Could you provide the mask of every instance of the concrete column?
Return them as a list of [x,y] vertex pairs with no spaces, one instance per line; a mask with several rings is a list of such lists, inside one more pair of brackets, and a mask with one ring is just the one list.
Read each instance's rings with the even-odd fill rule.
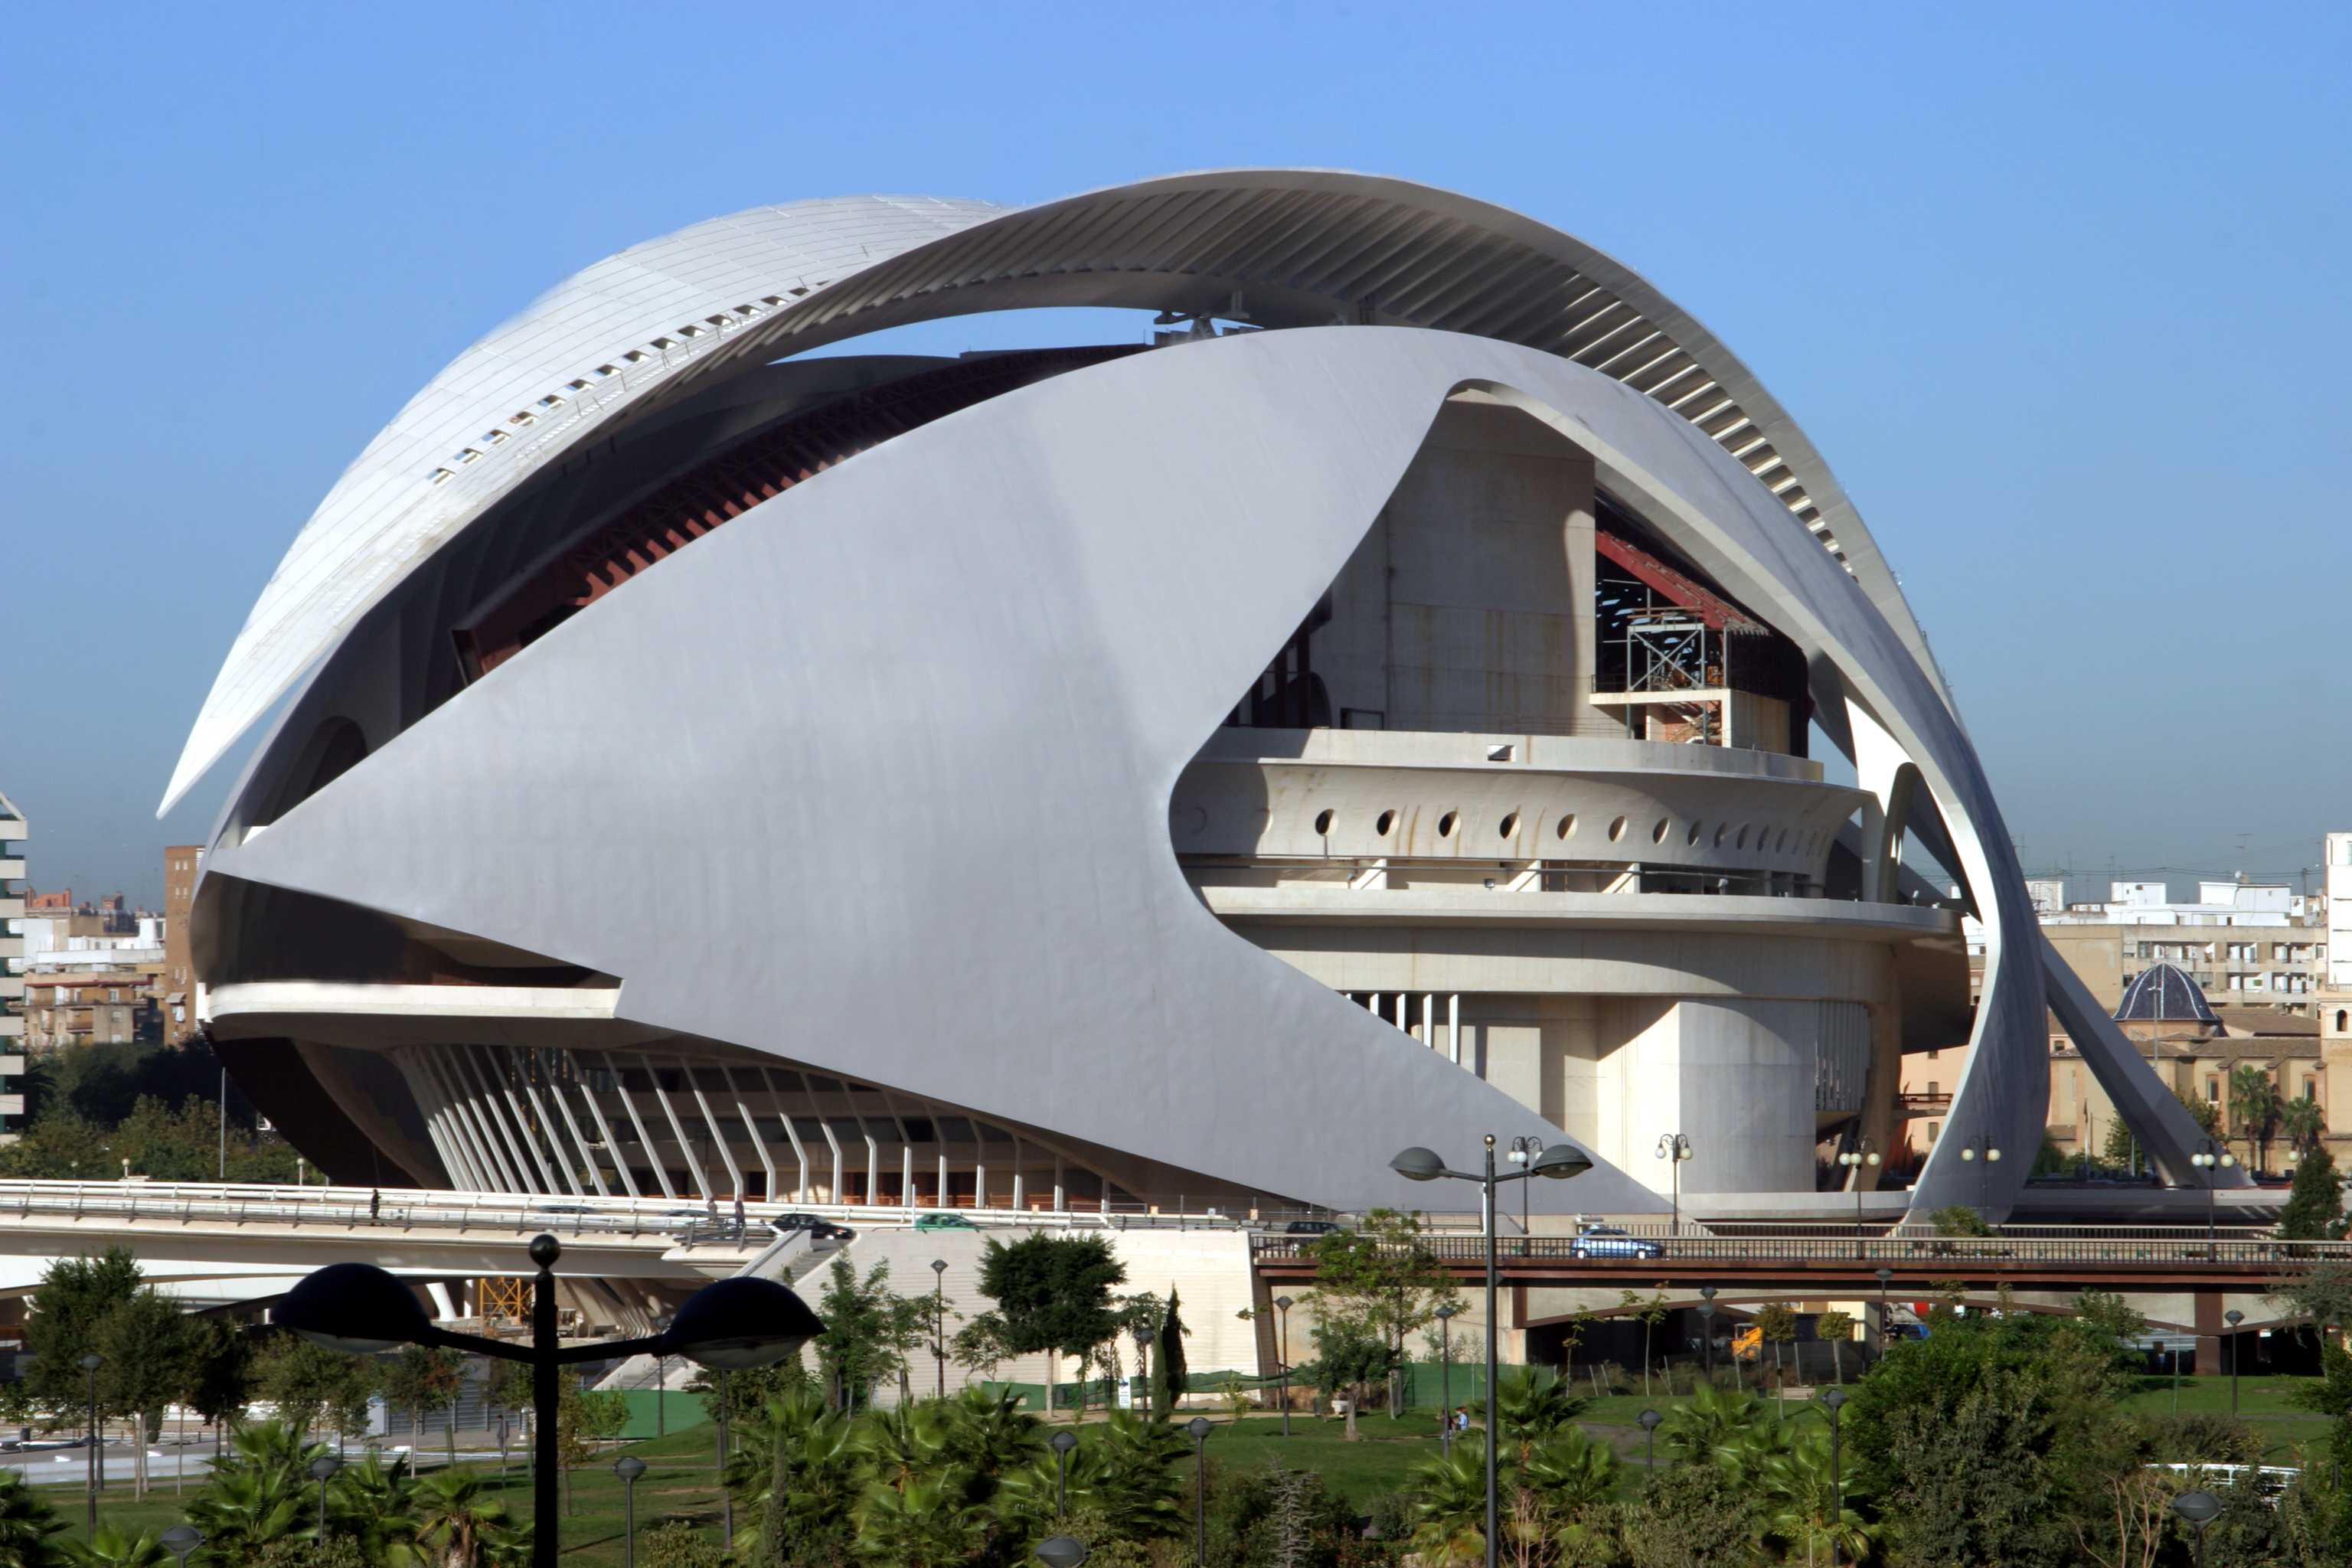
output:
[[1462,1060],[1460,1024],[1460,994],[1449,994],[1447,1015],[1448,1042],[1449,1056],[1453,1064],[1458,1067]]
[[2219,1290],[2200,1290],[2193,1296],[2193,1323],[2195,1334],[2195,1374],[2200,1377],[2220,1376],[2226,1373],[2221,1342],[2228,1328],[2222,1317],[2224,1307],[2223,1293]]

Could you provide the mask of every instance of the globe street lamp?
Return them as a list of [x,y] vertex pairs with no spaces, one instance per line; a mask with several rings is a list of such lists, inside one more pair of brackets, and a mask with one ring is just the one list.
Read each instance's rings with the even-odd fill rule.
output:
[[100,1426],[96,1383],[97,1373],[105,1363],[105,1358],[96,1352],[81,1357],[79,1363],[87,1374],[89,1442],[90,1447],[88,1468],[87,1531],[93,1540],[96,1528],[99,1496],[103,1485],[102,1432]]
[[1876,1168],[1882,1162],[1871,1139],[1865,1135],[1858,1138],[1852,1148],[1837,1154],[1838,1163],[1852,1173],[1850,1178],[1854,1194],[1854,1214],[1855,1257],[1858,1261],[1864,1257],[1863,1207],[1864,1184],[1861,1173],[1866,1168]]
[[382,1268],[357,1262],[334,1263],[302,1279],[275,1310],[276,1321],[314,1343],[348,1353],[376,1354],[404,1344],[450,1348],[527,1365],[531,1369],[534,1430],[532,1568],[556,1568],[560,1557],[557,1441],[561,1367],[644,1353],[679,1354],[718,1373],[755,1369],[793,1356],[824,1326],[793,1292],[774,1281],[741,1276],[713,1282],[688,1298],[661,1333],[650,1337],[563,1346],[558,1333],[553,1268],[562,1250],[554,1236],[542,1234],[530,1241],[528,1253],[536,1268],[530,1342],[521,1344],[446,1330],[430,1321],[411,1289]]
[[1656,1158],[1670,1161],[1673,1199],[1673,1214],[1671,1234],[1677,1237],[1679,1234],[1679,1195],[1680,1164],[1692,1159],[1692,1144],[1686,1134],[1677,1131],[1660,1135],[1655,1150]]
[[1213,1424],[1204,1417],[1197,1416],[1187,1424],[1186,1430],[1195,1443],[1196,1513],[1196,1568],[1205,1568],[1205,1479],[1204,1444]]
[[1085,1544],[1067,1535],[1056,1535],[1041,1542],[1035,1549],[1036,1558],[1048,1568],[1080,1568],[1090,1553]]
[[204,1533],[184,1521],[168,1529],[158,1538],[158,1543],[173,1555],[182,1568],[185,1568],[186,1560],[205,1541]]
[[1980,1193],[1984,1200],[1979,1208],[1990,1207],[1990,1166],[2002,1159],[2002,1151],[1993,1144],[1989,1134],[1963,1145],[1959,1156],[1964,1163],[1976,1162],[1980,1153],[1984,1165],[1988,1168],[1980,1184]]
[[1392,1158],[1390,1169],[1408,1179],[1423,1183],[1442,1178],[1475,1182],[1481,1184],[1486,1233],[1486,1310],[1485,1458],[1486,1510],[1485,1553],[1486,1568],[1498,1568],[1498,1506],[1496,1424],[1493,1406],[1496,1379],[1497,1265],[1495,1212],[1498,1183],[1537,1176],[1558,1180],[1571,1178],[1593,1168],[1591,1159],[1567,1143],[1555,1143],[1536,1155],[1525,1170],[1497,1177],[1495,1160],[1496,1138],[1490,1133],[1485,1138],[1483,1173],[1451,1171],[1433,1151],[1422,1146],[1410,1147]]
[[1450,1388],[1450,1321],[1460,1309],[1450,1301],[1438,1307],[1435,1311],[1441,1325],[1441,1446],[1443,1451],[1450,1455],[1453,1427],[1453,1409]]
[[934,1350],[937,1377],[937,1396],[944,1399],[944,1347],[943,1275],[948,1264],[942,1259],[934,1259],[931,1264],[935,1278],[934,1322]]
[[634,1487],[648,1468],[642,1459],[634,1455],[627,1455],[619,1459],[614,1467],[614,1473],[623,1481],[625,1489],[625,1568],[634,1568],[635,1527],[634,1522]]
[[1636,1418],[1645,1435],[1645,1472],[1654,1474],[1654,1431],[1664,1419],[1658,1412],[1654,1408],[1644,1408]]
[[2208,1261],[2212,1261],[2217,1254],[2214,1202],[2219,1169],[2230,1168],[2235,1164],[2234,1157],[2224,1144],[2219,1144],[2210,1136],[2200,1140],[2198,1150],[2191,1156],[2191,1164],[2207,1173],[2206,1188],[2208,1198]]
[[321,1554],[326,1551],[328,1485],[342,1467],[342,1461],[333,1454],[325,1454],[310,1461],[307,1468],[308,1473],[319,1483],[317,1538]]
[[2237,1331],[2245,1315],[2240,1310],[2232,1309],[2224,1312],[2223,1316],[2231,1330],[2229,1353],[2232,1419],[2237,1418],[2239,1414],[2239,1361],[2242,1346]]
[[1069,1456],[1079,1441],[1074,1432],[1066,1427],[1056,1430],[1048,1442],[1055,1454],[1057,1473],[1056,1492],[1056,1521],[1060,1524],[1066,1517],[1066,1473]]
[[2180,1494],[2173,1499],[2169,1506],[2174,1512],[2195,1528],[2196,1533],[2198,1568],[2205,1568],[2205,1531],[2222,1510],[2221,1501],[2211,1492],[2200,1489]]
[[1828,1410],[1831,1431],[1833,1505],[1831,1523],[1830,1568],[1837,1568],[1839,1539],[1843,1520],[1843,1489],[1839,1415],[1847,1396],[1842,1388],[1832,1387],[1820,1395],[1820,1403]]
[[[1282,1414],[1282,1435],[1286,1440],[1291,1435],[1291,1417],[1287,1381],[1288,1373],[1286,1313],[1294,1302],[1287,1295],[1276,1298],[1274,1303],[1278,1314],[1278,1364]],[[1440,1317],[1446,1315],[1446,1309],[1440,1308]]]

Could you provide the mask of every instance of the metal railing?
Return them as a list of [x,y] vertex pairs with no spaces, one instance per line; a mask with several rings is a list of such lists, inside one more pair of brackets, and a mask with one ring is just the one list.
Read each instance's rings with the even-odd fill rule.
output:
[[[2117,1226],[2117,1234],[2094,1235],[2095,1227],[2019,1227],[1984,1237],[1946,1237],[1905,1232],[1823,1234],[1808,1226],[1785,1234],[1708,1235],[1705,1234],[1615,1235],[1605,1237],[1498,1237],[1496,1256],[1505,1266],[1550,1260],[1576,1266],[1621,1265],[1631,1270],[1664,1262],[1890,1264],[1927,1267],[2114,1264],[2233,1266],[2240,1268],[2305,1266],[2320,1261],[2352,1261],[2352,1242],[2313,1242],[2241,1234],[2208,1237],[2200,1231]],[[1315,1238],[1264,1235],[1251,1237],[1253,1263],[1312,1263]],[[1415,1244],[1442,1263],[1482,1264],[1486,1255],[1485,1237],[1434,1234]],[[2037,1228],[2077,1231],[2073,1235],[2030,1235]],[[1384,1250],[1404,1253],[1402,1244]]]

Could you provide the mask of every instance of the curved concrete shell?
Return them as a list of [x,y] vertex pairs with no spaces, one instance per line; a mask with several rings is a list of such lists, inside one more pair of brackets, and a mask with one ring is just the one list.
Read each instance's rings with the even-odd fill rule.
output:
[[[304,534],[224,671],[182,771],[200,767],[303,662],[325,658],[242,784],[207,858],[196,951],[214,1032],[351,1166],[463,1186],[877,1203],[1334,1205],[1425,1202],[1385,1162],[1412,1142],[1467,1158],[1483,1133],[1569,1138],[1596,1157],[1587,1177],[1532,1194],[1545,1213],[1664,1208],[1654,1138],[1691,1136],[1685,1190],[1720,1213],[1818,1209],[1826,1151],[1859,1140],[1919,1156],[1909,1203],[2007,1207],[2042,1141],[2047,955],[1988,785],[1887,572],[1809,444],[1729,354],[1624,269],[1527,219],[1397,183],[1314,172],[1182,176],[1023,211],[820,203],[749,247],[783,246],[819,214],[896,215],[874,248],[711,324],[717,347],[641,380],[534,447],[407,475],[425,448],[379,442],[353,470]],[[940,362],[764,360],[919,316],[1066,302],[1147,305],[1198,321],[1172,345]],[[621,297],[688,236],[727,237],[726,219],[629,253],[641,266],[559,290],[568,346],[466,392],[446,374],[414,438],[535,406],[523,384],[609,326],[613,343],[701,303],[665,281],[644,311]],[[2085,1026],[2084,1053],[2162,1164],[2191,1147],[2195,1131],[2125,1046]],[[1967,1044],[1971,1063],[1932,1144],[1907,1137],[1894,1094],[1903,1052]],[[1952,908],[1905,897],[1906,831],[1962,883]],[[1808,717],[1853,752],[1862,788],[1832,786],[1804,752]],[[1987,961],[1972,1011],[1957,907],[1984,921]],[[761,254],[707,286],[749,293]]]

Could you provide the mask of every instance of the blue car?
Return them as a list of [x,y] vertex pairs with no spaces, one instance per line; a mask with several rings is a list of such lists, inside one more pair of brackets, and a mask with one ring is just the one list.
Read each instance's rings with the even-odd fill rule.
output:
[[1660,1258],[1664,1250],[1659,1243],[1632,1237],[1622,1228],[1599,1225],[1590,1225],[1581,1227],[1575,1237],[1572,1248],[1573,1256],[1579,1258]]

